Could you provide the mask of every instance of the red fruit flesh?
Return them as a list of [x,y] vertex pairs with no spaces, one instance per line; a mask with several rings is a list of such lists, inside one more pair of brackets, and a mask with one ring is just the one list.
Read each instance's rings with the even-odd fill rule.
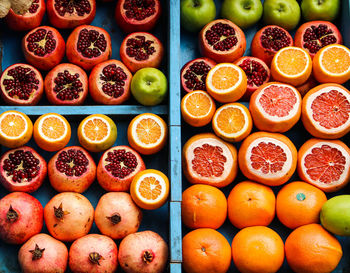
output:
[[58,65],[47,74],[44,81],[45,91],[48,100],[51,104],[58,105],[82,105],[84,102],[88,94],[88,78],[86,72],[78,66],[71,64],[67,63],[63,63]]
[[26,64],[19,63],[11,66],[6,69],[2,74],[0,80],[0,84],[1,96],[5,102],[10,105],[35,105],[38,103],[42,96],[44,88],[43,87],[43,80],[41,75],[39,71],[30,65]]
[[102,104],[117,105],[122,103],[129,99],[130,95],[130,87],[132,76],[131,72],[128,69],[123,63],[117,60],[108,60],[97,65],[93,68],[90,74],[89,81],[89,91],[91,96],[95,102]]
[[2,155],[0,159],[0,182],[7,190],[12,192],[16,191],[25,192],[33,192],[37,190],[42,184],[46,176],[47,172],[47,165],[44,159],[33,149],[26,146],[10,150]]

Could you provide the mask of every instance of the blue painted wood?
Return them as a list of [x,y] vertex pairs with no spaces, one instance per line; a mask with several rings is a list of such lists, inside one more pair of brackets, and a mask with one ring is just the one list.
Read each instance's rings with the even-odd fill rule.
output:
[[171,201],[170,204],[170,262],[173,263],[177,263],[182,262],[182,243],[181,222],[181,202],[175,202]]
[[182,267],[181,263],[171,263],[170,266],[170,272],[175,273],[181,273]]
[[170,132],[169,136],[170,146],[171,147],[170,152],[170,156],[169,169],[171,184],[171,194],[170,201],[181,201],[182,195],[182,187],[181,180],[182,182],[181,153],[182,150],[181,145],[181,127],[177,126],[170,126]]

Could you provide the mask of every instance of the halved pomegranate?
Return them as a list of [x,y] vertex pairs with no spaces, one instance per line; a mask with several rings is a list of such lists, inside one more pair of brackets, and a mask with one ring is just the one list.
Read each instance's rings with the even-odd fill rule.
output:
[[239,27],[229,20],[225,19],[219,19],[211,22],[204,26],[200,33],[199,37],[200,43],[200,50],[203,55],[214,60],[219,63],[222,62],[232,62],[239,58],[243,56],[246,48],[246,39],[243,31]]
[[89,24],[93,21],[96,13],[96,0],[47,0],[47,11],[50,22],[54,27],[67,29],[68,28],[74,28],[80,25]]
[[23,14],[19,14],[15,13],[11,8],[5,19],[7,24],[10,29],[17,31],[25,31],[33,29],[41,25],[42,20],[45,13],[46,8],[45,1],[43,0],[33,0],[32,4],[28,10]]
[[10,150],[3,154],[0,159],[0,182],[8,191],[12,192],[16,191],[25,192],[33,192],[37,190],[42,184],[46,176],[47,172],[47,165],[45,160],[33,149],[26,146]]
[[0,84],[1,96],[6,103],[10,105],[36,105],[42,97],[44,88],[43,87],[43,79],[39,71],[30,65],[21,63],[10,66],[2,73],[0,80]]
[[289,32],[281,27],[274,25],[268,25],[258,31],[255,35],[252,41],[251,46],[251,52],[253,56],[263,60],[269,67],[274,55],[278,51],[282,48],[293,45],[293,40]]
[[270,80],[270,70],[264,61],[263,61],[258,58],[248,56],[244,56],[236,61],[235,64],[239,66],[243,69],[246,74],[247,78],[247,88],[242,100],[250,101],[249,100],[252,93],[262,85],[266,83]]
[[330,22],[326,21],[311,21],[301,25],[296,32],[294,39],[294,45],[303,48],[310,54],[312,58],[321,48],[330,44],[342,44],[342,36],[340,32],[336,26]]
[[145,165],[140,155],[136,151],[131,148],[127,146],[115,146],[106,151],[101,158],[98,165],[97,170],[97,179],[100,185],[107,191],[129,191],[132,180],[137,173],[145,169]]
[[118,24],[123,31],[129,33],[139,31],[149,31],[153,29],[159,18],[161,14],[161,5],[159,0],[146,0],[142,1],[138,0],[118,0],[115,11],[115,18]]
[[116,105],[120,104],[129,99],[130,95],[130,87],[132,76],[131,72],[128,69],[123,63],[117,60],[109,60],[96,65],[93,69],[90,74],[89,81],[89,90],[90,94],[94,101],[101,104]]
[[86,150],[81,147],[75,146],[70,146],[72,147],[67,147],[61,150],[53,156],[50,160],[48,164],[48,176],[51,184],[54,189],[59,192],[67,192],[65,191],[82,193],[88,189],[95,179],[96,175],[96,166],[94,161],[90,155]]
[[69,61],[70,62],[80,66],[86,70],[91,70],[96,64],[100,63],[109,59],[112,53],[111,40],[110,36],[107,31],[99,27],[88,25],[76,27],[67,39],[66,54]]
[[186,63],[183,67],[181,71],[181,80],[182,88],[187,92],[197,90],[201,90],[206,91],[206,85],[205,83],[207,75],[211,68],[213,68],[216,64],[216,62],[208,58],[197,58]]
[[45,79],[44,83],[45,91],[47,98],[51,104],[56,105],[82,105],[86,98],[88,94],[88,78],[86,72],[78,66],[73,64],[63,63],[58,65],[48,73]]
[[64,56],[65,50],[65,43],[60,33],[54,28],[47,26],[41,26],[29,32],[22,40],[22,48],[26,61],[38,69],[45,70],[49,70],[60,63]]
[[155,36],[149,33],[145,32],[134,32],[136,33],[129,34],[123,41],[120,48],[120,56],[123,63],[128,67],[130,71],[134,73],[141,68],[150,67],[158,68],[160,66],[164,53],[163,45]]

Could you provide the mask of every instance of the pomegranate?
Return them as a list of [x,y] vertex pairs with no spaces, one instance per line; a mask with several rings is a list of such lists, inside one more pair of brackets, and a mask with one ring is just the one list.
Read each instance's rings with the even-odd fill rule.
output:
[[11,9],[7,15],[5,19],[7,24],[10,29],[17,31],[27,31],[35,28],[41,25],[42,20],[45,13],[46,8],[45,1],[43,0],[33,0],[32,4],[28,10],[23,14],[18,14],[16,13]]
[[2,74],[0,80],[0,86],[1,96],[6,103],[10,105],[36,105],[42,97],[44,88],[43,87],[43,79],[39,71],[30,65],[26,64],[19,63],[11,66],[6,69]]
[[154,28],[161,14],[161,5],[159,0],[146,0],[142,1],[138,0],[118,0],[117,5],[115,11],[115,18],[118,24],[123,31],[129,33],[139,31],[149,31]]
[[116,105],[121,104],[125,101],[129,99],[130,95],[130,87],[132,76],[131,72],[128,69],[123,63],[117,60],[108,60],[97,65],[93,68],[90,74],[89,81],[89,91],[91,96],[95,102],[102,104]]
[[65,29],[70,28],[74,28],[80,25],[89,24],[93,21],[96,13],[96,0],[47,0],[47,11],[50,23],[57,28],[61,28]]
[[60,33],[54,28],[47,26],[41,26],[34,29],[27,33],[22,40],[22,50],[24,54],[26,61],[38,69],[43,70],[49,70],[59,64],[63,58],[65,53],[65,43]]
[[72,272],[75,273],[87,272],[92,273],[115,273],[118,265],[118,251],[117,246],[114,241],[110,238],[106,236],[98,234],[90,234],[76,240],[71,246],[69,253],[69,266]]
[[65,244],[44,233],[40,233],[30,238],[20,249],[18,253],[18,260],[23,273],[35,273],[39,272],[42,273],[63,273],[66,271],[68,260],[68,252],[67,248]]
[[65,192],[56,195],[48,202],[44,209],[44,217],[47,228],[51,235],[60,241],[71,242],[85,235],[90,231],[94,218],[94,210],[88,199],[79,193]]
[[204,26],[200,33],[199,37],[200,43],[200,50],[202,54],[206,57],[210,58],[219,63],[226,62],[232,62],[239,58],[243,56],[246,48],[246,39],[243,31],[239,27],[229,20],[225,19],[219,19],[211,22]]
[[257,58],[248,56],[244,56],[239,59],[235,62],[235,64],[241,67],[244,71],[247,77],[247,88],[242,100],[249,101],[250,97],[254,91],[260,87],[262,85],[266,83],[270,80],[270,70],[264,61],[261,60]]
[[288,31],[276,25],[268,25],[259,30],[255,35],[252,41],[251,46],[251,52],[253,56],[263,60],[269,67],[274,55],[282,48],[293,45],[293,40],[291,36]]
[[49,72],[45,78],[44,84],[46,96],[49,102],[54,105],[82,105],[84,102],[88,94],[88,78],[86,72],[78,66],[73,64],[63,63],[58,65]]
[[154,232],[150,231],[145,231],[127,235],[122,241],[119,248],[118,259],[120,265],[123,270],[127,273],[159,273],[164,272],[165,268],[167,264],[168,254],[168,246],[161,236]]
[[42,184],[46,176],[47,172],[47,165],[45,160],[33,149],[30,147],[25,146],[10,150],[3,154],[0,159],[0,182],[7,190],[12,192],[16,191],[25,192],[33,192],[37,190]]
[[67,42],[66,53],[69,62],[73,63],[80,66],[86,70],[90,70],[97,64],[110,59],[111,54],[112,52],[110,35],[104,29],[94,26],[87,25],[83,25],[74,29],[68,38]]
[[311,21],[301,25],[296,32],[294,39],[294,45],[303,48],[309,53],[312,58],[321,48],[330,44],[342,44],[342,37],[340,32],[336,26],[330,22],[326,21]]
[[0,239],[9,244],[22,244],[34,235],[39,233],[43,226],[43,207],[37,199],[26,193],[20,192],[15,192],[7,195],[0,200]]
[[97,226],[101,233],[110,237],[113,239],[121,239],[129,234],[137,232],[141,222],[142,218],[142,212],[139,208],[133,201],[129,193],[121,192],[111,192],[103,195],[100,199],[95,210],[95,222]]
[[82,193],[88,189],[95,179],[96,175],[96,166],[93,159],[88,152],[81,147],[77,146],[71,146],[63,149],[56,153],[50,160],[48,164],[48,176],[51,184],[54,189],[59,192],[67,192],[65,191]]

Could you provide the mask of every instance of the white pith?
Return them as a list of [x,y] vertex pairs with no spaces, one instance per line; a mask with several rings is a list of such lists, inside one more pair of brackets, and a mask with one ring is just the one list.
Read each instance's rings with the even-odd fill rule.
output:
[[[326,49],[321,51],[319,61],[320,59],[320,66],[322,71],[326,71],[326,73],[333,76],[338,76],[336,77],[342,76],[348,73],[349,73],[350,69],[350,65],[347,70],[342,73],[338,74],[339,73],[333,73],[329,71],[323,66],[322,61],[324,53],[328,50]],[[333,44],[332,47],[340,48],[341,49],[345,51],[347,51],[347,52],[350,57],[350,51],[343,47],[335,44]]]
[[[159,175],[155,173],[146,173],[139,177],[138,181],[137,179],[136,188],[136,193],[140,200],[144,202],[145,203],[151,204],[159,202],[164,196],[166,187],[166,183],[163,178]],[[139,191],[140,185],[143,180],[148,177],[154,177],[159,183],[162,189],[162,191],[161,193],[156,199],[152,200],[147,199],[142,196]]]
[[23,118],[24,124],[25,122],[25,127],[21,134],[18,136],[12,137],[7,135],[3,132],[0,133],[5,135],[7,139],[19,139],[24,136],[24,135],[27,131],[28,129],[28,125],[27,121],[22,115],[15,112],[9,112],[7,113],[0,118],[0,127],[1,129],[1,124],[4,118],[9,115],[14,115],[19,116],[22,120]]
[[[94,116],[90,118],[86,120],[85,120],[82,126],[82,131],[83,137],[89,141],[91,143],[102,143],[107,140],[110,135],[111,129],[110,125],[107,121],[102,118],[95,116]],[[86,123],[94,119],[98,119],[102,121],[107,127],[107,133],[103,139],[99,140],[92,140],[88,138],[85,134],[85,130],[84,129],[86,125]],[[96,127],[96,131],[98,128],[99,127]]]
[[211,112],[213,107],[213,104],[211,99],[208,94],[202,91],[193,91],[190,93],[191,95],[185,97],[184,101],[184,105],[186,106],[187,101],[190,96],[194,94],[199,93],[204,95],[207,96],[210,102],[210,107],[208,111],[205,115],[197,116],[195,116],[188,112],[187,108],[188,107],[184,107],[184,111],[185,111],[187,115],[192,116],[190,117],[199,119],[207,116],[207,114]]
[[306,60],[307,61],[305,66],[303,70],[298,74],[292,75],[286,74],[282,71],[280,69],[278,66],[278,58],[282,52],[290,49],[290,47],[285,47],[276,53],[276,59],[275,63],[278,68],[279,73],[283,75],[284,77],[291,78],[297,78],[301,76],[306,72],[308,67],[310,63],[310,59],[305,51],[300,48],[293,47],[293,50],[297,50],[303,52],[304,55]]
[[[47,115],[40,120],[38,125],[39,135],[46,140],[50,142],[57,142],[63,140],[66,136],[68,132],[67,125],[65,121],[59,116],[55,115]],[[65,133],[58,138],[54,139],[49,138],[44,134],[42,130],[42,126],[44,122],[47,118],[51,118],[51,117],[59,119],[63,124],[65,130],[64,131]]]
[[[215,93],[222,94],[223,94],[231,92],[234,90],[241,84],[243,76],[242,73],[241,69],[232,64],[227,64],[223,63],[223,64],[216,65],[215,67],[210,70],[207,76],[209,83],[211,91],[212,89]],[[227,89],[221,90],[223,89],[216,89],[212,84],[212,77],[215,72],[220,68],[222,68],[223,67],[230,67],[236,70],[239,74],[239,80],[235,83],[236,84],[228,89]]]

